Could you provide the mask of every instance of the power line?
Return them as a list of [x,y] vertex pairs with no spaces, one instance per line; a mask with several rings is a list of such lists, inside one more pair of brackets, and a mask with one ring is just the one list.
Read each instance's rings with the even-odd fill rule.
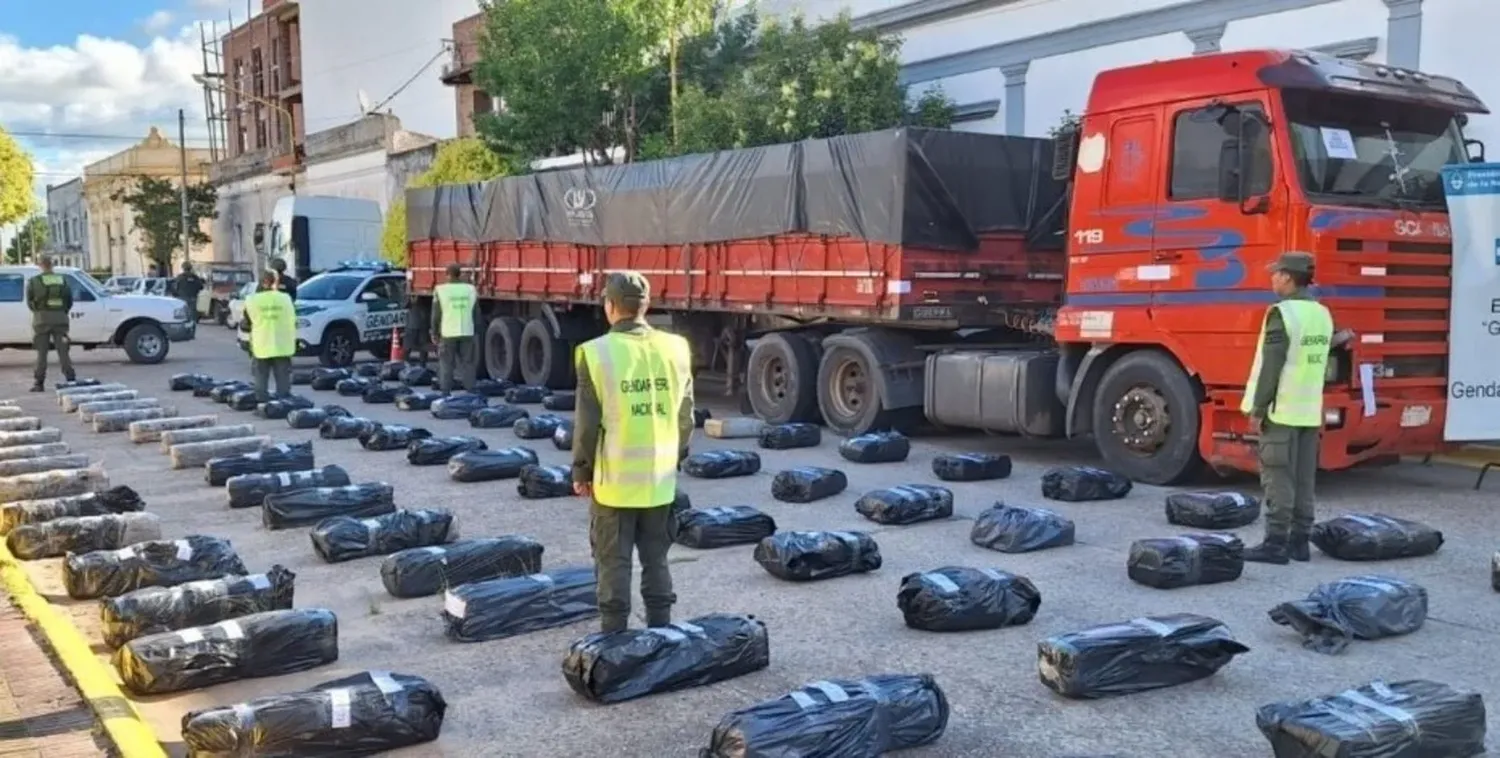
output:
[[[20,137],[38,139],[62,139],[107,141],[111,140],[139,142],[147,137],[139,135],[132,136],[122,135],[86,133],[47,132],[29,131],[14,131],[7,130],[3,132],[14,137]],[[207,143],[207,138],[190,138],[189,142]]]

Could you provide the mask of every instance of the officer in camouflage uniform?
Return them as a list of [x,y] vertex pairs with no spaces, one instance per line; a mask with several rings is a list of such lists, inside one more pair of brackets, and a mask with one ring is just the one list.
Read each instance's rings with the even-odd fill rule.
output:
[[1250,419],[1251,430],[1259,436],[1259,459],[1266,512],[1266,530],[1264,542],[1245,551],[1245,561],[1275,564],[1310,560],[1309,534],[1314,521],[1314,484],[1318,466],[1319,434],[1324,425],[1323,396],[1328,356],[1335,340],[1333,319],[1328,309],[1307,294],[1314,274],[1314,259],[1306,253],[1287,252],[1270,265],[1272,288],[1280,300],[1267,310],[1241,409]]
[[42,256],[39,262],[41,273],[29,280],[26,289],[26,303],[33,314],[34,346],[36,353],[33,392],[43,392],[46,376],[48,350],[55,349],[58,355],[59,365],[66,381],[74,381],[75,373],[69,354],[70,342],[69,337],[70,315],[73,299],[66,277],[54,271],[51,256]]

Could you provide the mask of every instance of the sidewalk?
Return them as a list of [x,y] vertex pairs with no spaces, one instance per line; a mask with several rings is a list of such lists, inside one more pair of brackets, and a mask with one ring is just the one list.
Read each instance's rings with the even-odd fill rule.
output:
[[95,758],[113,753],[105,741],[95,739],[93,713],[77,692],[65,679],[35,636],[21,612],[9,603],[0,601],[0,647],[5,651],[0,657],[0,758]]

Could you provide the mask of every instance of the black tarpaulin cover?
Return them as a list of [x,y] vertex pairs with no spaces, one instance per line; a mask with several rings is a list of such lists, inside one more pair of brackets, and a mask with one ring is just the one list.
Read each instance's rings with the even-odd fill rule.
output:
[[458,420],[468,418],[471,413],[488,406],[489,399],[483,395],[467,393],[459,393],[434,401],[430,406],[429,412],[434,419],[443,420]]
[[771,493],[773,498],[782,502],[799,503],[808,503],[840,494],[848,487],[847,475],[836,469],[808,466],[778,472],[772,480]]
[[401,599],[434,595],[448,588],[500,577],[540,573],[544,547],[534,539],[518,535],[507,535],[501,537],[463,540],[445,545],[408,549],[386,557],[381,566],[382,583],[391,595]]
[[22,560],[33,560],[63,556],[68,553],[83,553],[99,550],[114,550],[137,543],[161,538],[162,534],[159,518],[153,513],[133,512],[121,514],[62,518],[35,524],[19,526],[6,536],[6,546],[15,557]]
[[1260,517],[1261,505],[1259,499],[1235,492],[1184,492],[1171,494],[1166,497],[1165,510],[1168,523],[1192,528],[1212,530],[1224,530],[1241,528],[1249,525]]
[[933,743],[943,735],[951,712],[944,692],[931,675],[878,674],[858,680],[825,680],[812,682],[788,694],[726,715],[714,729],[708,747],[700,752],[701,758],[783,758],[819,756],[872,758]]
[[322,368],[314,370],[309,385],[314,390],[322,391],[335,390],[338,382],[352,377],[352,373],[347,369],[337,368]]
[[169,541],[157,540],[140,543],[121,549],[68,555],[63,560],[63,581],[69,597],[76,599],[92,599],[117,596],[140,588],[154,586],[172,586],[192,581],[247,574],[246,568],[228,540],[200,535],[191,535],[182,539]]
[[1311,542],[1327,555],[1340,560],[1365,561],[1427,556],[1437,552],[1445,541],[1441,531],[1418,522],[1376,514],[1346,514],[1315,524],[1310,535]]
[[468,436],[445,436],[414,440],[408,447],[407,458],[409,464],[422,466],[445,465],[456,455],[467,452],[487,450],[487,443],[478,437]]
[[513,404],[539,404],[551,393],[550,389],[540,386],[523,385],[508,388],[503,395],[505,402]]
[[179,373],[171,376],[169,380],[169,387],[171,391],[189,391],[205,384],[212,386],[214,381],[212,377],[206,374],[196,373]]
[[816,447],[821,444],[821,429],[817,424],[796,422],[798,423],[768,424],[759,429],[758,444],[762,449],[781,450]]
[[841,442],[838,447],[839,455],[850,462],[867,464],[900,462],[906,460],[910,452],[910,440],[899,432],[889,431],[887,432],[873,432],[848,438]]
[[991,629],[1027,624],[1034,618],[1041,602],[1040,592],[1028,578],[991,568],[948,567],[904,576],[897,594],[897,606],[910,628],[940,632]]
[[761,470],[761,460],[759,455],[753,451],[733,450],[715,450],[692,454],[683,459],[679,469],[686,475],[698,478],[713,479],[753,475]]
[[478,428],[503,428],[512,427],[518,420],[526,418],[530,415],[527,410],[507,405],[489,407],[477,410],[471,413],[468,418],[471,427]]
[[319,487],[288,491],[266,496],[263,501],[262,514],[263,525],[269,529],[276,530],[312,525],[323,519],[338,516],[358,518],[371,518],[394,512],[394,486],[383,482],[368,482],[337,487]]
[[447,636],[455,641],[474,642],[499,639],[575,623],[598,615],[595,571],[592,567],[577,566],[555,569],[546,573],[492,578],[450,587],[445,594],[442,615]]
[[121,485],[104,491],[61,497],[14,501],[0,505],[0,534],[7,534],[20,525],[46,522],[57,518],[91,516],[140,511],[144,509],[145,504],[137,492],[129,487]]
[[1393,577],[1374,575],[1362,575],[1320,584],[1305,599],[1280,604],[1269,611],[1269,617],[1276,624],[1290,627],[1303,636],[1303,647],[1320,653],[1333,654],[1341,652],[1354,640],[1373,640],[1412,633],[1420,629],[1427,619],[1428,595],[1424,587]]
[[1009,506],[998,502],[976,516],[970,535],[971,542],[978,546],[1006,553],[1020,553],[1072,545],[1075,538],[1075,527],[1073,521],[1049,509]]
[[777,533],[761,540],[756,546],[752,558],[774,577],[791,581],[810,581],[827,579],[877,570],[882,566],[882,557],[877,543],[870,535],[860,532],[793,531]]
[[950,518],[953,514],[953,492],[945,487],[923,484],[907,484],[870,491],[855,502],[856,512],[876,523],[892,525],[906,525],[926,521]]
[[335,615],[326,609],[294,609],[257,613],[207,625],[139,637],[114,652],[113,661],[126,690],[138,695],[155,695],[191,690],[242,679],[284,675],[331,663],[338,659],[338,629]]
[[380,426],[378,422],[367,418],[347,416],[325,418],[319,426],[319,436],[325,439],[356,439],[368,434]]
[[299,489],[322,487],[339,487],[351,484],[351,480],[346,470],[336,465],[326,465],[320,468],[289,472],[241,474],[230,478],[225,484],[229,507],[234,508],[258,507],[262,504],[266,496]]
[[193,756],[274,756],[278,758],[349,758],[372,755],[433,741],[439,737],[447,706],[441,692],[424,678],[397,673],[370,671],[320,684],[309,690],[256,698],[247,702],[190,711],[182,717],[182,740]]
[[649,695],[714,684],[767,668],[770,662],[769,637],[764,623],[749,615],[713,614],[661,627],[592,634],[572,644],[562,663],[564,677],[574,692],[594,702],[617,703]]
[[1006,478],[1012,473],[1012,461],[1008,455],[984,453],[958,453],[954,454],[941,454],[933,458],[932,469],[935,476],[943,481],[979,481]]
[[559,424],[552,436],[552,441],[555,448],[561,451],[572,451],[574,426],[572,420],[564,420],[563,423]]
[[267,611],[290,609],[293,605],[295,573],[275,564],[267,573],[244,576],[226,576],[218,579],[187,582],[173,587],[147,587],[101,601],[100,612],[102,635],[108,647],[116,648],[134,639],[147,635],[212,624],[238,617]]
[[1444,684],[1423,680],[1387,682],[1378,680],[1333,696],[1269,704],[1257,709],[1257,726],[1270,743],[1275,758],[1468,758],[1484,754],[1487,725],[1482,694],[1458,691]]
[[1092,699],[1137,693],[1191,682],[1211,676],[1249,648],[1234,639],[1222,621],[1194,614],[1171,614],[1096,626],[1047,638],[1038,646],[1038,673],[1043,685],[1068,698]]
[[273,420],[285,419],[292,410],[305,409],[311,409],[316,405],[312,400],[296,395],[275,399],[259,404],[255,410],[256,415],[262,418]]
[[523,497],[530,499],[540,499],[572,496],[572,466],[562,465],[538,465],[534,464],[523,467],[518,476],[517,492]]
[[434,402],[443,397],[441,391],[412,389],[396,399],[395,403],[398,409],[405,411],[429,410]]
[[424,510],[399,510],[378,517],[363,519],[340,516],[328,518],[318,522],[309,533],[315,552],[325,561],[331,563],[346,561],[368,556],[387,555],[398,551],[447,543],[458,537],[457,521],[451,513],[443,510],[428,509]]
[[676,533],[675,540],[678,544],[697,549],[711,549],[735,545],[756,543],[776,533],[776,525],[772,517],[750,506],[728,506],[700,510],[689,508],[674,510]]
[[518,419],[512,427],[516,437],[527,440],[551,438],[566,420],[562,417],[551,413],[545,413]]
[[412,441],[432,437],[431,432],[426,429],[394,424],[376,424],[374,428],[358,436],[359,442],[364,449],[370,451],[390,451],[406,449]]
[[522,469],[529,465],[538,464],[538,458],[535,451],[522,447],[472,451],[457,454],[448,460],[447,467],[450,480],[467,483],[498,480],[518,477]]
[[1242,576],[1244,565],[1244,543],[1233,534],[1191,534],[1168,538],[1153,538],[1137,540],[1131,546],[1127,560],[1127,574],[1135,582],[1159,589],[1168,589],[1232,581]]
[[1042,494],[1047,499],[1076,502],[1120,499],[1129,494],[1133,487],[1131,480],[1118,474],[1092,467],[1082,466],[1067,466],[1051,469],[1042,476]]
[[312,469],[316,466],[311,441],[297,443],[283,443],[264,448],[259,451],[210,459],[205,465],[205,480],[212,486],[224,486],[231,477],[244,474],[301,471]]
[[571,411],[575,410],[576,400],[576,396],[574,392],[556,392],[543,399],[542,404],[544,409],[555,411]]

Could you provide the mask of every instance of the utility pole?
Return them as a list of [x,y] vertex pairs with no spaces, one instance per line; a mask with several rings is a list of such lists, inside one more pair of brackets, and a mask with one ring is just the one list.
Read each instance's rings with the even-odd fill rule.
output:
[[[182,241],[185,262],[190,259],[190,248],[191,238],[189,226],[187,151],[185,141],[185,109],[179,109],[179,146],[180,168],[180,185],[179,200],[180,204]],[[168,261],[167,271],[161,272],[163,276],[171,277],[170,261]]]

